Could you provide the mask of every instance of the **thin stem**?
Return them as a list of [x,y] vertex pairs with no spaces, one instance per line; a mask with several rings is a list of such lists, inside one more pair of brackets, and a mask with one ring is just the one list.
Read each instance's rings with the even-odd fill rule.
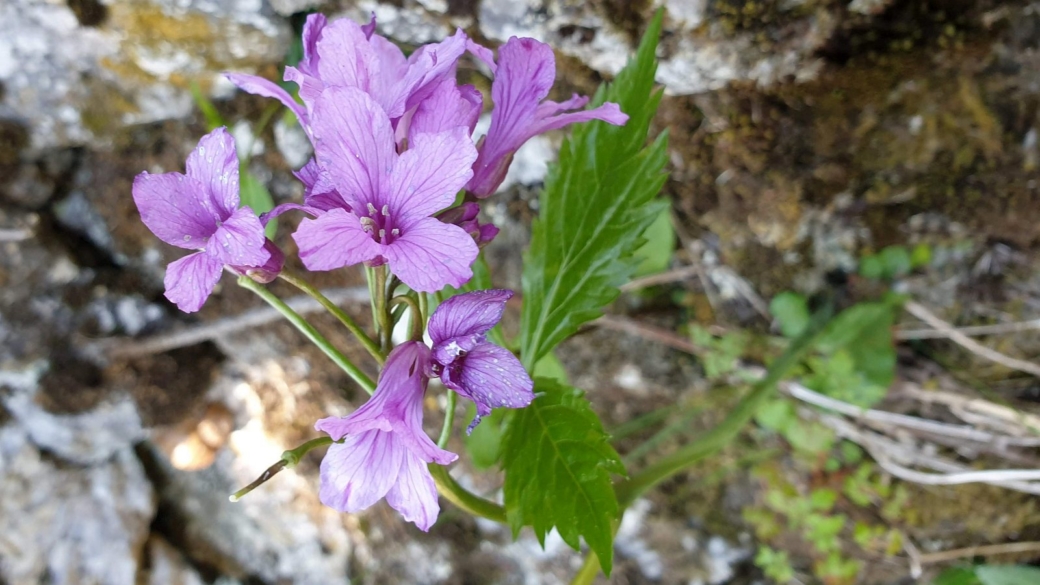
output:
[[245,487],[237,491],[228,498],[232,502],[236,502],[259,486],[266,482],[282,470],[295,467],[307,452],[319,447],[331,444],[333,441],[330,437],[326,436],[310,440],[296,448],[284,451],[279,461],[269,467],[255,480]]
[[387,270],[385,264],[374,268],[374,276],[375,284],[373,293],[374,295],[374,302],[377,318],[377,324],[381,348],[384,353],[390,350],[392,330],[392,323],[387,304]]
[[317,300],[324,308],[338,319],[362,344],[381,366],[385,361],[385,357],[381,352],[377,343],[369,337],[361,327],[354,321],[352,317],[331,301],[312,285],[301,278],[284,272],[279,273],[279,277]]
[[629,478],[616,484],[615,491],[620,506],[624,509],[650,488],[682,471],[722,448],[732,440],[752,417],[764,400],[771,394],[782,379],[804,356],[814,345],[831,313],[829,306],[816,314],[806,329],[769,368],[764,378],[755,384],[749,394],[743,398],[721,423],[690,444],[665,457]]
[[411,336],[411,341],[422,341],[423,335],[424,327],[418,304],[415,299],[407,295],[394,297],[391,301],[391,305],[398,305],[405,306],[410,310]]
[[432,475],[439,493],[446,499],[467,513],[502,523],[507,523],[506,510],[500,505],[472,493],[465,489],[452,478],[446,467],[435,464],[429,464],[429,469]]
[[424,324],[428,322],[429,316],[429,300],[428,293],[419,292],[418,297],[419,313]]
[[285,302],[265,288],[248,277],[242,275],[238,280],[239,285],[255,293],[280,313],[356,382],[370,394],[374,392],[375,384],[371,379],[339,351],[307,321],[288,306]]
[[438,447],[445,449],[451,434],[456,405],[457,396],[454,391],[448,390],[447,395],[447,404],[445,410],[445,416],[440,436],[437,442]]
[[598,574],[600,570],[600,565],[596,553],[590,550],[585,558],[581,568],[571,581],[571,585],[591,585]]

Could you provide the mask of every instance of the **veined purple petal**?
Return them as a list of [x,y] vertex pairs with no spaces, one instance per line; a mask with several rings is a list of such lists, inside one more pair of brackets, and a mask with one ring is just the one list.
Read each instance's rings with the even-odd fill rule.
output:
[[308,113],[312,110],[315,102],[320,96],[326,86],[316,74],[306,72],[293,66],[286,66],[283,73],[283,80],[295,83],[298,87],[298,94],[306,107]]
[[325,26],[316,45],[317,53],[324,56],[317,64],[317,73],[325,87],[355,88],[364,91],[368,91],[373,76],[379,75],[378,60],[366,34],[358,24],[347,18],[340,18]]
[[411,218],[426,217],[451,205],[459,192],[472,176],[472,165],[476,158],[477,152],[464,127],[456,127],[450,130],[436,134],[418,134],[413,136],[409,149],[400,156],[390,180],[388,197],[384,200],[395,213],[395,222],[407,223]]
[[445,224],[427,216],[401,228],[401,236],[384,249],[392,272],[413,290],[421,292],[435,292],[448,285],[459,287],[472,277],[471,265],[480,251],[471,237],[458,226]]
[[340,195],[327,172],[318,165],[316,160],[312,158],[300,170],[294,171],[294,175],[305,185],[304,202],[307,207],[314,208],[324,211],[338,207],[351,211],[350,205]]
[[432,93],[426,99],[419,103],[410,122],[409,135],[441,132],[461,126],[467,128],[470,135],[473,131],[482,109],[482,94],[471,85],[457,86],[453,75],[447,75],[436,84]]
[[320,480],[319,497],[323,504],[342,512],[356,513],[370,506],[385,496],[397,480],[406,452],[399,445],[394,433],[374,430],[346,436],[344,442],[331,445],[320,465]]
[[198,311],[211,293],[219,280],[223,267],[222,263],[201,252],[197,252],[173,262],[168,265],[164,281],[166,291],[164,295],[182,311],[189,313]]
[[[515,294],[509,290],[490,289],[492,290],[480,290],[453,296],[439,305],[430,318],[428,324],[428,331],[436,349],[437,345],[458,337],[485,334],[501,320],[507,301]],[[473,348],[464,348],[468,351]]]
[[186,175],[193,178],[206,187],[206,193],[198,196],[208,195],[208,199],[203,199],[204,204],[211,205],[217,217],[229,218],[239,206],[239,166],[234,139],[223,126],[215,129],[201,138],[197,146],[189,155],[186,162]]
[[143,171],[133,181],[132,194],[144,224],[160,239],[168,244],[187,249],[200,249],[206,246],[207,239],[217,230],[217,223],[221,218],[215,215],[215,211],[199,198],[204,196],[206,187],[197,180],[176,172],[154,175]]
[[284,265],[284,253],[269,238],[264,245],[264,250],[269,254],[269,258],[263,265],[255,266],[231,266],[230,268],[237,273],[248,276],[255,281],[262,283],[268,283],[273,281],[280,273]]
[[278,84],[258,76],[227,72],[223,75],[239,88],[248,93],[265,97],[276,99],[295,114],[303,127],[308,128],[309,122],[306,109]]
[[303,219],[293,237],[298,246],[300,258],[309,270],[329,270],[373,260],[381,254],[383,246],[374,241],[369,233],[365,231],[357,216],[342,209],[333,209],[314,219]]
[[461,29],[457,29],[456,33],[441,42],[422,46],[409,57],[409,66],[406,74],[397,87],[397,95],[403,97],[401,112],[413,108],[428,97],[439,80],[450,75],[453,79],[457,62],[465,51],[468,38]]
[[438,448],[422,429],[422,403],[427,381],[426,375],[429,365],[429,349],[420,342],[408,342],[395,348],[388,357],[373,396],[368,402],[348,417],[321,419],[315,427],[327,433],[335,440],[343,439],[344,443],[331,446],[322,463],[320,497],[323,503],[342,511],[355,512],[367,507],[385,495],[388,503],[420,528],[426,530],[433,524],[439,511],[435,487],[426,465],[431,462],[446,464],[457,459],[457,455]]
[[279,204],[269,211],[262,213],[259,217],[261,224],[265,226],[272,220],[289,211],[301,211],[308,214],[313,217],[317,217],[323,214],[328,209],[323,209],[311,206],[294,203],[290,203]]
[[322,13],[312,13],[307,16],[302,32],[302,43],[304,55],[300,62],[297,65],[300,71],[311,76],[317,75],[318,67],[318,63],[320,58],[317,47],[323,31],[327,24],[327,19]]
[[354,88],[331,88],[324,91],[315,106],[312,118],[316,157],[320,166],[327,170],[339,192],[353,209],[364,210],[371,202],[377,209],[382,207],[381,197],[388,177],[393,171],[396,159],[394,133],[386,114],[366,93]]
[[495,75],[497,71],[497,65],[495,62],[493,53],[490,49],[478,44],[471,39],[467,39],[466,50],[488,66],[492,75]]
[[584,107],[589,101],[588,97],[573,93],[571,98],[563,102],[556,102],[549,100],[543,101],[536,109],[536,118],[545,118],[561,112],[578,109]]
[[537,120],[532,126],[532,131],[529,137],[554,129],[558,129],[573,123],[595,120],[601,120],[616,125],[621,125],[627,122],[628,116],[622,112],[616,103],[609,102],[590,110],[559,114],[554,116]]
[[396,481],[386,494],[387,503],[401,514],[405,520],[412,522],[421,530],[428,531],[438,517],[439,511],[439,505],[436,487],[427,465],[417,455],[410,453],[405,453]]
[[263,226],[249,207],[243,207],[238,209],[220,225],[208,241],[205,251],[211,257],[226,265],[247,266],[260,266],[267,262],[271,254],[264,248],[266,240]]
[[[509,351],[490,342],[485,342],[475,347],[463,358],[464,362],[456,381],[461,388],[459,393],[473,400],[480,416],[490,413],[491,409],[501,407],[518,408],[526,406],[534,399],[533,382],[517,358]],[[478,419],[471,425],[470,430],[480,420]]]

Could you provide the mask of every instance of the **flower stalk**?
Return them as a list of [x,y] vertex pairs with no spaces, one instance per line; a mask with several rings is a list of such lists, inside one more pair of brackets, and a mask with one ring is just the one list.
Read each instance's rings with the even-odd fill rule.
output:
[[375,384],[370,378],[337,349],[307,321],[279,298],[264,287],[247,277],[238,278],[238,285],[255,293],[271,306],[277,310],[314,344],[320,349],[370,395],[374,392]]
[[354,321],[352,317],[325,296],[312,285],[303,279],[284,271],[278,276],[315,299],[329,312],[334,316],[357,338],[373,358],[381,365],[385,362],[385,356],[380,349],[379,345]]
[[270,479],[284,469],[291,469],[298,464],[306,453],[316,448],[328,445],[333,442],[331,438],[326,436],[313,439],[293,449],[284,451],[279,461],[268,468],[255,480],[229,497],[230,502],[236,502],[249,493]]

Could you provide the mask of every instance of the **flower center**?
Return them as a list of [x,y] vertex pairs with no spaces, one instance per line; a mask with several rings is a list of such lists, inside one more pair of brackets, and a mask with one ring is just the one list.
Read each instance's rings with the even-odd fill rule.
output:
[[396,238],[400,236],[400,229],[395,227],[387,205],[383,205],[378,211],[372,203],[368,203],[367,206],[368,215],[359,215],[359,219],[363,227],[364,231],[368,232],[374,240],[385,245],[391,244]]

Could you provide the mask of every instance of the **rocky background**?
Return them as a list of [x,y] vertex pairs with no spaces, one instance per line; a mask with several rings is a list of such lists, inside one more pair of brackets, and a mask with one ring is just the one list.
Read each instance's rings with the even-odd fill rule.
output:
[[[858,256],[892,243],[928,243],[937,252],[930,270],[904,283],[905,291],[959,323],[995,314],[1032,319],[1040,310],[1035,250],[1040,232],[1040,144],[1040,3],[987,0],[336,0],[4,0],[0,13],[0,584],[565,583],[580,564],[579,556],[551,537],[543,550],[529,533],[513,543],[506,529],[467,517],[445,504],[440,523],[424,535],[381,504],[361,516],[345,516],[320,506],[316,496],[317,454],[234,505],[226,499],[290,448],[314,436],[313,421],[357,404],[349,382],[293,331],[227,280],[199,315],[182,315],[162,298],[163,267],[179,253],[157,241],[139,222],[129,192],[136,173],[182,170],[184,158],[206,129],[190,92],[193,86],[213,98],[244,149],[253,146],[252,170],[281,202],[302,195],[290,172],[310,154],[301,132],[280,119],[254,138],[250,127],[268,103],[236,92],[217,75],[230,68],[275,78],[308,9],[363,19],[375,12],[380,32],[408,47],[439,39],[458,27],[492,45],[515,35],[539,38],[558,50],[558,94],[590,93],[622,67],[655,7],[667,8],[658,80],[666,90],[657,125],[671,132],[671,196],[680,243],[675,262],[702,266],[701,278],[667,287],[655,297],[624,297],[615,309],[672,329],[689,319],[767,330],[763,300],[785,289],[814,293],[830,285],[826,275],[854,271]],[[670,489],[636,504],[621,527],[614,583],[765,583],[750,562],[756,545],[739,514],[755,487],[739,475],[702,493]],[[638,336],[594,329],[561,347],[560,355],[575,383],[587,389],[609,427],[705,390],[696,359]],[[559,137],[534,140],[517,159],[508,191],[493,198],[488,213],[504,230],[490,251],[499,284],[515,288],[537,189]],[[948,544],[970,544],[982,534],[1035,533],[1036,505],[994,490],[992,503],[968,494],[974,525],[958,507],[929,512],[929,533]],[[995,383],[1008,399],[1030,401],[1040,395],[1032,378],[1008,378],[958,355],[979,380]],[[324,275],[317,279],[365,321],[360,276]],[[1003,350],[1026,358],[1040,348],[1040,337],[1009,337]],[[461,481],[493,494],[495,475],[459,469]],[[315,317],[323,330],[351,350],[332,322]],[[910,578],[904,566],[888,572],[881,583]],[[462,72],[485,90],[488,84],[475,69]],[[294,250],[283,226],[278,242]]]

